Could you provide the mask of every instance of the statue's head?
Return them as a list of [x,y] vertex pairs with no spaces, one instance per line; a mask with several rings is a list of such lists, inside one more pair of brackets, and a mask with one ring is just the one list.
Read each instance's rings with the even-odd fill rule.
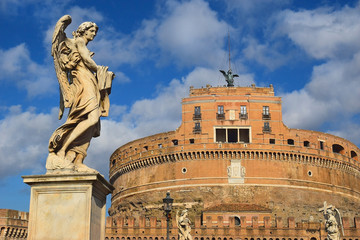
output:
[[183,210],[181,215],[183,216],[187,215],[188,211],[186,210],[187,209]]
[[333,211],[331,209],[327,209],[324,213],[325,217],[328,219],[331,215],[334,215]]
[[98,26],[93,22],[84,22],[81,24],[80,25],[77,30],[72,33],[75,38],[83,36],[86,31],[93,27],[96,29],[96,33],[98,30]]

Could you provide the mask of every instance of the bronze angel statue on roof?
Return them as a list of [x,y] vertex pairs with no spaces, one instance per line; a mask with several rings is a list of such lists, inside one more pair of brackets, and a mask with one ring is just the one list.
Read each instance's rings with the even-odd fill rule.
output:
[[58,20],[53,34],[51,54],[53,55],[56,73],[60,88],[60,104],[59,119],[63,117],[64,108],[69,108],[69,113],[65,123],[55,130],[49,141],[49,153],[46,164],[47,173],[78,172],[98,172],[83,164],[91,139],[100,135],[100,117],[104,116],[108,116],[109,108],[109,97],[114,73],[108,71],[108,67],[97,65],[92,58],[94,54],[88,50],[87,44],[95,38],[99,27],[93,22],[83,22],[73,34],[73,38],[67,38],[65,32],[66,27],[71,23],[71,17],[67,14]]
[[230,68],[227,73],[223,70],[219,70],[223,75],[224,76],[227,83],[227,87],[234,87],[234,77],[239,77],[239,75],[237,74],[233,74],[231,68]]

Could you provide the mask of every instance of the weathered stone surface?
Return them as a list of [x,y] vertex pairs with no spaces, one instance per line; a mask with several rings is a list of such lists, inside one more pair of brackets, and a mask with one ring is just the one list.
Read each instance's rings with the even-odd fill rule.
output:
[[46,240],[50,239],[55,240],[71,239],[76,240],[93,240],[104,239],[106,208],[106,197],[114,188],[99,174],[79,174],[57,175],[48,175],[43,175],[23,176],[24,182],[31,186],[30,214],[29,227],[29,240]]

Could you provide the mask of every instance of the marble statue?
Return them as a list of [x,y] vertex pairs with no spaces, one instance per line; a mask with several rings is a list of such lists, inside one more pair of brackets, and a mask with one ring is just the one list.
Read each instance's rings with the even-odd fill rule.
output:
[[341,217],[340,213],[338,209],[331,205],[327,205],[327,204],[326,200],[324,203],[324,207],[319,209],[320,212],[323,212],[325,219],[325,229],[327,233],[327,240],[340,240],[340,228],[343,236],[344,235],[343,226],[342,227]]
[[185,208],[179,215],[179,211],[177,211],[176,218],[177,226],[179,231],[178,234],[178,240],[192,240],[192,236],[190,235],[191,229],[190,225],[191,223],[187,216],[188,216],[188,212]]
[[97,65],[92,58],[95,53],[88,51],[87,44],[95,38],[99,27],[93,22],[83,22],[73,34],[73,38],[67,38],[64,31],[71,22],[71,18],[68,14],[58,20],[53,34],[51,54],[53,55],[56,73],[60,88],[60,104],[59,119],[63,117],[64,108],[69,108],[69,112],[65,123],[55,130],[49,141],[49,153],[46,164],[47,173],[82,172],[98,172],[83,164],[91,139],[100,135],[100,117],[108,115],[110,103],[109,102],[109,97],[112,81],[115,75],[112,72],[108,71],[108,67]]
[[223,70],[219,70],[223,75],[224,76],[227,83],[227,87],[233,87],[234,85],[234,77],[239,77],[239,75],[237,74],[233,74],[231,69],[229,69],[227,73]]

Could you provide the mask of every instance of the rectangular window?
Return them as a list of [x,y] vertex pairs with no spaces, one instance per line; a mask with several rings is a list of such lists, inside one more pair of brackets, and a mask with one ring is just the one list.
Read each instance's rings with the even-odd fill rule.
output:
[[226,141],[230,143],[234,143],[238,142],[238,129],[228,129],[228,141]]
[[249,135],[249,129],[239,129],[240,135],[240,142],[247,143],[251,142],[248,140],[250,140]]
[[193,120],[201,120],[201,110],[200,106],[195,106],[194,111]]
[[324,142],[323,141],[319,141],[319,148],[322,150],[324,150]]
[[195,111],[195,115],[199,115],[201,113],[200,106],[195,106],[194,113]]
[[216,129],[216,142],[226,142],[226,129]]
[[223,105],[219,105],[218,108],[218,114],[224,114],[224,106]]
[[262,113],[263,119],[265,119],[269,120],[271,118],[270,115],[269,106],[263,106],[263,115]]
[[215,141],[218,142],[237,143],[249,143],[250,141],[250,129],[248,128],[216,128],[215,131]]
[[263,106],[263,115],[269,115],[269,106]]
[[264,122],[263,132],[271,132],[271,128],[269,122]]
[[225,118],[224,110],[224,106],[222,105],[218,105],[217,118],[219,120],[224,120]]
[[269,143],[271,144],[275,144],[275,139],[269,139]]
[[244,115],[247,114],[247,107],[245,106],[241,106],[240,109],[240,113]]
[[242,119],[246,119],[244,120],[248,119],[247,111],[247,107],[245,105],[241,105],[243,106],[240,106],[240,111],[239,118]]
[[193,133],[201,133],[201,127],[200,122],[196,122],[193,130]]

